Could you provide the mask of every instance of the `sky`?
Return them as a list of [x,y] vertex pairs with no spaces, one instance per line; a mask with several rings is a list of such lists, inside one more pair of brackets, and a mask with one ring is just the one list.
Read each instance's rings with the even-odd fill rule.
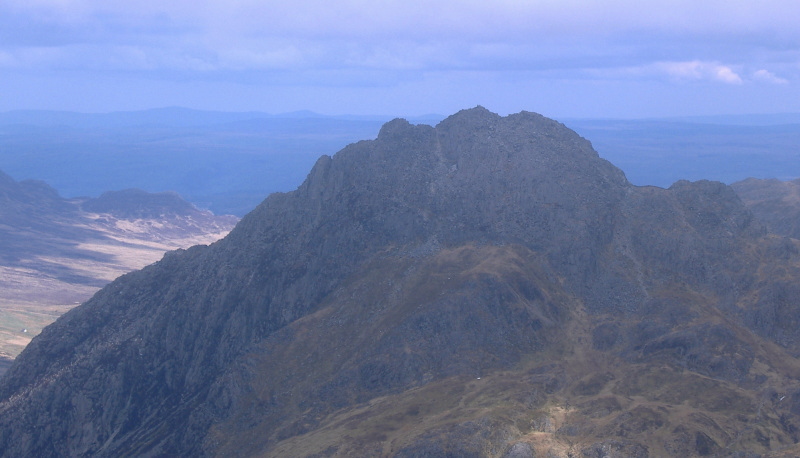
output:
[[91,112],[127,111],[172,106],[209,110],[283,112],[310,110],[325,114],[403,115],[448,114],[480,104],[501,115],[526,110],[558,118],[632,118],[729,114],[800,113],[800,1],[796,0],[492,0],[292,0],[1,0],[0,5],[0,110],[39,109]]

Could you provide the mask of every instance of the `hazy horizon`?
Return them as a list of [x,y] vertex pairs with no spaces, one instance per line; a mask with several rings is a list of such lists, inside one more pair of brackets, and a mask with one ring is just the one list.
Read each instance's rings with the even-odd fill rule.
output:
[[[14,116],[30,114],[36,115],[45,113],[55,115],[99,116],[153,113],[160,112],[165,113],[170,111],[203,114],[238,115],[240,119],[251,117],[290,118],[335,118],[355,120],[376,121],[390,120],[396,118],[405,118],[415,123],[435,123],[462,110],[482,106],[490,111],[503,116],[524,111],[540,113],[538,111],[524,108],[514,112],[501,112],[480,104],[462,107],[452,112],[444,113],[431,112],[421,113],[398,113],[380,112],[359,114],[346,112],[338,113],[327,113],[306,109],[278,112],[271,112],[263,110],[236,110],[191,108],[186,106],[157,106],[139,109],[116,109],[101,111],[90,111],[51,109],[21,108],[6,110],[0,110],[0,114],[14,119]],[[721,122],[733,124],[793,124],[800,123],[800,109],[799,111],[724,113],[689,115],[638,116],[574,116],[550,117],[557,121],[649,121],[671,121],[695,123],[712,122]],[[8,120],[0,118],[0,125]]]

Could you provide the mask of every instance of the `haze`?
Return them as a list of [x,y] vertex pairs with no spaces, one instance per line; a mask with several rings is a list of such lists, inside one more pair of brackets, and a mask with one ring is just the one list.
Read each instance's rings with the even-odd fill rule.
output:
[[742,1],[548,1],[339,1],[299,0],[292,2],[240,0],[106,2],[101,0],[6,0],[0,4],[0,111],[35,109],[101,112],[175,106],[212,110],[285,112],[307,109],[326,114],[370,114],[415,115],[445,113],[480,104],[502,114],[528,109],[554,117],[615,117],[626,118],[726,114],[800,112],[800,27],[800,3],[792,0]]

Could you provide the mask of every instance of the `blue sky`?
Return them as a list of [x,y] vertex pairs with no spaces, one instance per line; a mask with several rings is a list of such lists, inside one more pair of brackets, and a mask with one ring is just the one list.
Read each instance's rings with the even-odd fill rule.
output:
[[526,109],[554,117],[646,117],[724,114],[800,112],[800,1],[794,0],[637,0],[500,0],[488,1],[356,0],[132,0],[3,0],[0,4],[0,110],[47,109],[94,112],[120,111],[175,106],[214,110],[284,112],[308,109],[326,114],[419,115],[429,113],[447,114],[480,104],[501,115]]

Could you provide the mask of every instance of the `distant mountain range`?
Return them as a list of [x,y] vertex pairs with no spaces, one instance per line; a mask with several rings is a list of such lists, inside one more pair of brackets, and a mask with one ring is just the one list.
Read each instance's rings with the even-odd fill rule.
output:
[[[290,191],[299,185],[319,155],[330,155],[352,142],[374,138],[382,124],[393,116],[327,116],[305,111],[275,115],[258,112],[219,112],[172,108],[99,114],[41,111],[19,111],[0,113],[0,168],[18,180],[32,178],[44,180],[68,197],[97,196],[108,189],[137,188],[153,192],[174,190],[199,207],[221,214],[245,215],[270,193]],[[566,120],[566,124],[591,141],[601,156],[620,166],[633,184],[667,187],[679,179],[711,179],[730,183],[750,177],[792,179],[800,177],[796,164],[800,162],[800,115],[773,115],[641,120]],[[445,116],[430,115],[407,119],[412,123],[436,124]]]
[[174,193],[149,193],[139,190],[109,191],[98,198],[65,199],[53,188],[41,181],[17,181],[0,171],[0,306],[0,357],[15,357],[33,336],[62,313],[88,298],[97,290],[118,276],[156,261],[167,251],[200,243],[210,243],[224,236],[239,220],[233,216],[217,216],[207,211],[199,210]]
[[686,456],[789,457],[800,453],[800,240],[769,231],[774,222],[759,217],[758,202],[780,200],[779,212],[794,205],[779,183],[738,185],[752,212],[730,185],[709,181],[679,181],[667,188],[631,185],[621,170],[599,156],[588,141],[558,122],[527,112],[502,117],[479,107],[454,114],[433,127],[397,119],[383,125],[376,139],[351,144],[332,157],[322,156],[296,191],[270,195],[220,242],[169,253],[159,262],[117,279],[54,323],[31,342],[0,381],[0,453],[4,456],[159,456],[634,457]]

